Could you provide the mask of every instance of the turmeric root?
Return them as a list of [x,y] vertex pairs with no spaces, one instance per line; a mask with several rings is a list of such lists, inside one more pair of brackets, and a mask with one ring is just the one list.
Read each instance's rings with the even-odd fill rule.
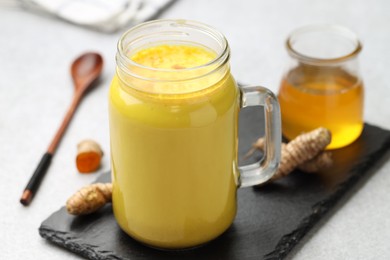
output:
[[320,152],[319,154],[312,159],[307,161],[297,167],[301,170],[308,173],[312,173],[320,171],[321,169],[325,169],[329,167],[333,164],[332,155],[330,152]]
[[[271,180],[274,181],[287,175],[297,167],[306,172],[315,172],[322,168],[329,167],[332,163],[331,154],[328,152],[322,152],[331,141],[331,135],[330,131],[324,128],[318,128],[310,132],[298,136],[287,144],[282,143],[281,159],[279,167],[277,171]],[[264,139],[260,137],[252,147],[263,150],[264,148]]]
[[83,140],[78,144],[77,149],[76,165],[79,172],[82,173],[88,173],[96,171],[100,166],[101,160],[103,153],[101,148],[99,144],[92,140]]
[[97,184],[92,184],[84,187],[78,191],[67,200],[66,205],[67,212],[73,215],[83,215],[92,213],[104,206],[106,203],[111,202],[112,194],[112,183],[95,183]]

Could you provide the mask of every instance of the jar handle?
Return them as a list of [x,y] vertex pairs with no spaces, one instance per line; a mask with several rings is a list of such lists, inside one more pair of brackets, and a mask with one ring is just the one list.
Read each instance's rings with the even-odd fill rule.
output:
[[257,86],[240,87],[241,93],[241,104],[240,108],[243,108],[251,106],[264,106],[265,126],[265,141],[264,158],[256,163],[238,167],[240,175],[239,182],[239,187],[244,187],[251,186],[263,183],[269,180],[274,174],[278,168],[281,156],[281,121],[279,104],[277,99],[271,91],[263,87]]

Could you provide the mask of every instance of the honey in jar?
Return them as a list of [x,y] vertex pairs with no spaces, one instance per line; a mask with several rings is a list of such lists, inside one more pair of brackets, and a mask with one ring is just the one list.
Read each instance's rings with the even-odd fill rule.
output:
[[[293,67],[287,71],[282,80],[278,96],[281,108],[283,135],[290,140],[303,132],[309,131],[319,127],[326,127],[332,132],[332,141],[326,149],[333,149],[343,147],[351,143],[359,137],[363,129],[363,105],[364,95],[363,84],[357,72],[356,56],[361,47],[359,42],[353,38],[343,39],[348,36],[352,37],[350,31],[338,26],[330,27],[325,26],[318,28],[314,27],[304,28],[292,34],[287,42],[287,48],[292,59]],[[339,47],[342,43],[348,46]]]

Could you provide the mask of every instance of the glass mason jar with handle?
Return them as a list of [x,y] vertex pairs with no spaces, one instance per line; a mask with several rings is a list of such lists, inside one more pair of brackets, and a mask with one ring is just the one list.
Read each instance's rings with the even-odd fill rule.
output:
[[[113,211],[119,226],[133,238],[149,246],[167,249],[178,249],[198,246],[219,236],[231,225],[236,213],[236,188],[260,184],[271,178],[278,166],[280,158],[281,132],[279,105],[273,93],[262,87],[238,87],[230,72],[229,58],[230,52],[228,44],[224,36],[213,28],[198,22],[181,20],[158,20],[139,25],[126,32],[119,41],[116,58],[117,69],[109,91],[109,112],[113,192]],[[242,167],[237,166],[238,133],[238,111],[246,106],[264,106],[267,149],[264,158],[258,163]]]

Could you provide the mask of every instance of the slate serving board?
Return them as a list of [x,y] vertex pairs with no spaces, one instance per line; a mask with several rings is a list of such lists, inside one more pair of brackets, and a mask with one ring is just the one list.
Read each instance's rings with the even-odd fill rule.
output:
[[[42,223],[39,230],[41,236],[58,245],[89,259],[128,259],[132,260],[159,259],[201,259],[205,260],[262,259],[284,259],[310,230],[343,198],[352,193],[355,188],[371,174],[374,165],[386,154],[390,147],[390,131],[366,124],[364,130],[360,138],[351,145],[332,152],[335,163],[332,168],[318,174],[307,174],[297,171],[277,182],[258,188],[244,188],[238,190],[238,214],[233,224],[223,235],[206,245],[195,249],[179,251],[163,251],[149,248],[137,242],[121,231],[115,221],[110,205],[89,216],[75,217],[67,214],[65,208],[61,208]],[[240,134],[239,152],[240,164],[249,163],[241,159],[251,145],[263,131],[260,123],[263,117],[258,108],[249,108],[240,112],[239,136]],[[110,181],[110,173],[105,173],[100,176],[97,181]],[[253,161],[261,157],[261,153],[257,153],[248,161]]]

